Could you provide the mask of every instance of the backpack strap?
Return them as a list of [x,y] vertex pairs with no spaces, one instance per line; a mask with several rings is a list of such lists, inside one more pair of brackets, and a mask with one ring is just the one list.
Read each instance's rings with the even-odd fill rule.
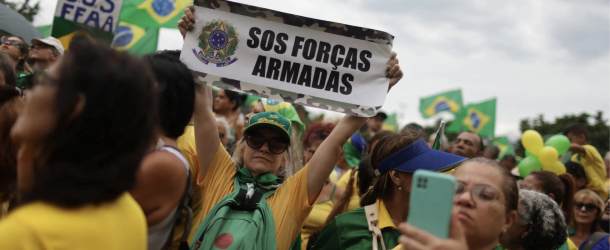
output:
[[173,245],[173,241],[175,228],[180,224],[183,218],[183,213],[186,209],[187,213],[185,220],[183,234],[181,238],[178,250],[190,250],[187,240],[190,233],[192,227],[193,217],[191,206],[192,206],[192,202],[193,192],[191,186],[191,173],[190,169],[187,173],[187,183],[185,189],[181,198],[178,205],[177,214],[178,214],[174,225],[165,245],[164,249],[172,249]]
[[382,250],[386,250],[386,249],[382,235],[378,225],[378,215],[377,202],[372,204],[364,207],[366,217],[368,225],[369,230],[372,234],[373,238],[372,249],[374,250],[378,250],[378,246],[377,242],[379,238],[380,243],[381,241]]
[[585,245],[580,249],[583,250],[591,250],[602,240],[607,236],[610,235],[610,234],[603,232],[595,232],[588,240]]

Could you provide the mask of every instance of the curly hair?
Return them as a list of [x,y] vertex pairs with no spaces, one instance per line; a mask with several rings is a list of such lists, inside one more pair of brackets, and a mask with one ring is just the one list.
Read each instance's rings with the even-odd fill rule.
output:
[[[90,41],[84,37],[79,36],[73,38],[70,48],[58,66],[57,87],[57,95],[54,107],[54,114],[57,118],[57,125],[49,135],[44,138],[39,155],[35,156],[31,179],[33,185],[25,190],[18,190],[23,196],[23,203],[41,201],[67,208],[73,208],[88,204],[98,204],[114,200],[136,185],[136,175],[142,159],[154,141],[154,129],[157,123],[156,94],[154,90],[155,79],[146,64],[139,59],[130,55]],[[82,111],[75,117],[73,111],[80,95],[86,100]]]
[[526,227],[531,223],[531,229],[529,234],[521,239],[521,244],[524,249],[529,250],[549,250],[556,249],[565,243],[567,236],[566,231],[567,227],[563,214],[556,202],[546,195],[535,191],[522,189],[518,192],[521,200],[521,205],[518,210],[521,220],[518,224],[522,227]]
[[336,125],[332,123],[324,123],[321,121],[316,121],[308,126],[308,127],[303,138],[303,140],[302,144],[304,148],[308,148],[312,142],[316,140],[320,140],[322,141],[326,139],[330,134],[335,127]]

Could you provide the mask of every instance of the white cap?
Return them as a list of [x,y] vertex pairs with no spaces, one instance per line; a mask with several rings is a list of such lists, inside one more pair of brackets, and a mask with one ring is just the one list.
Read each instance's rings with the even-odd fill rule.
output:
[[64,48],[61,42],[56,38],[50,36],[42,39],[32,39],[31,41],[33,45],[36,45],[42,43],[52,46],[58,51],[61,56],[63,56],[64,52]]

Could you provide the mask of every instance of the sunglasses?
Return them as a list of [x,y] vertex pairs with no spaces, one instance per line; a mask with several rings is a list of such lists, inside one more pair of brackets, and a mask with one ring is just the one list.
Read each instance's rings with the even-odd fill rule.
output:
[[[489,186],[485,185],[477,185],[470,190],[471,194],[472,197],[477,200],[482,201],[488,202],[491,201],[498,199],[501,195],[500,191],[497,190]],[[467,191],[467,184],[461,181],[456,181],[456,190],[455,195],[460,195]]]
[[595,205],[591,203],[575,202],[574,204],[576,209],[581,210],[583,206],[587,212],[592,212],[596,210],[597,210],[598,207]]
[[275,139],[268,139],[262,136],[263,135],[251,134],[247,134],[246,137],[246,141],[249,147],[253,149],[260,149],[266,142],[267,144],[269,149],[272,153],[277,154],[282,154],[288,147],[288,143],[283,142]]
[[15,46],[20,48],[22,47],[22,43],[20,41],[16,40],[9,40],[8,37],[4,36],[0,38],[2,39],[0,40],[2,44],[7,43],[5,42],[9,42],[10,45]]

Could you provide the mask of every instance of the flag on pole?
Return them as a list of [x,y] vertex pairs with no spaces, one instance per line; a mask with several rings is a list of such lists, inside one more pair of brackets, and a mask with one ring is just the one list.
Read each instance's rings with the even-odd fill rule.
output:
[[512,147],[507,137],[497,137],[496,139],[495,137],[492,143],[493,145],[498,147],[500,150],[499,158],[497,159],[502,159],[504,156],[509,155],[514,155],[514,152]]
[[441,149],[441,141],[442,137],[444,134],[445,126],[445,122],[443,121],[441,121],[439,128],[437,132],[435,140],[433,144],[432,149],[439,150]]
[[115,37],[112,43],[112,47],[120,51],[127,51],[140,56],[147,54],[156,52],[159,33],[159,28],[143,28],[136,25],[121,21],[116,31]]
[[120,15],[120,20],[144,28],[177,28],[177,22],[182,16],[186,7],[194,2],[191,0],[125,0],[124,2],[123,9]]
[[428,97],[422,98],[420,100],[420,111],[423,117],[428,118],[442,112],[449,112],[455,114],[459,112],[463,105],[462,100],[462,93],[460,89],[456,90],[449,91]]
[[459,112],[456,116],[456,118],[448,128],[447,126],[447,131],[457,133],[459,133],[462,129],[473,132],[481,136],[486,136],[493,137],[495,132],[496,103],[496,99],[495,98],[488,101],[468,105]]
[[382,130],[385,130],[390,131],[396,133],[398,132],[398,128],[397,115],[398,114],[394,113],[389,115],[388,116],[384,121],[382,125]]

